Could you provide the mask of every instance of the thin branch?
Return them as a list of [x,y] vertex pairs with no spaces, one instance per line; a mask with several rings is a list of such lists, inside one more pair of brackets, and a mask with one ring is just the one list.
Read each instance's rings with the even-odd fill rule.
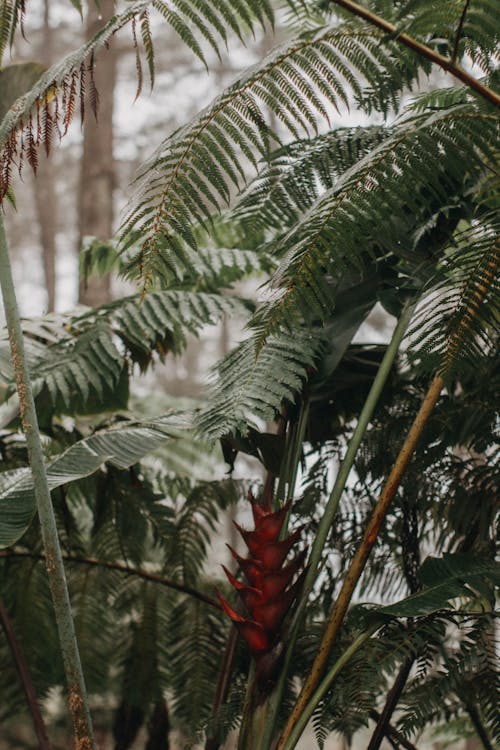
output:
[[75,631],[61,550],[47,477],[44,457],[29,373],[24,350],[24,343],[3,220],[3,216],[0,211],[0,282],[19,399],[22,429],[25,435],[44,549],[47,574],[56,620],[68,691],[69,707],[73,722],[76,747],[80,750],[95,750],[95,745],[87,695]]
[[479,713],[477,709],[473,704],[467,703],[466,706],[467,713],[468,713],[472,724],[485,750],[494,750],[493,744],[491,742],[484,727]]
[[[392,725],[389,723],[387,726],[387,732],[388,736],[392,737],[397,743],[407,750],[417,750],[416,746],[412,743]],[[369,712],[370,718],[377,722],[381,719],[381,714],[374,709],[371,709]]]
[[51,746],[49,741],[46,727],[39,706],[34,685],[29,671],[20,645],[17,639],[8,613],[1,598],[0,599],[0,621],[5,633],[6,638],[23,687],[28,707],[32,720],[39,747],[39,750],[51,750]]
[[468,9],[470,4],[470,0],[466,0],[462,11],[457,30],[455,38],[454,46],[451,59],[452,63],[455,64],[457,59],[458,53],[459,44],[465,20]]
[[407,34],[398,31],[397,27],[383,18],[371,12],[352,0],[329,0],[334,4],[344,8],[351,13],[363,19],[372,25],[384,31],[393,37],[395,41],[411,49],[420,56],[429,60],[454,76],[495,106],[500,108],[500,95],[469,74],[452,60],[441,55],[430,48]]
[[[201,592],[189,586],[177,582],[169,578],[137,568],[133,568],[127,565],[115,562],[102,560],[93,557],[81,556],[63,555],[63,561],[70,563],[103,568],[120,572],[130,576],[140,577],[145,580],[173,589],[191,596],[205,603],[218,609],[222,609],[220,605],[216,600]],[[19,551],[15,550],[0,550],[0,558],[27,558],[44,560],[46,555],[22,551]]]
[[376,725],[368,746],[366,750],[379,750],[381,744],[385,736],[390,734],[389,729],[390,720],[393,714],[406,683],[412,666],[414,662],[414,657],[409,657],[403,663],[400,668],[393,685],[387,696],[385,704]]
[[292,711],[278,743],[277,750],[283,750],[290,735],[310,700],[322,676],[334,642],[339,632],[356,586],[361,576],[391,504],[425,427],[439,398],[444,382],[442,377],[438,375],[433,380],[411,427],[375,507],[359,546],[344,580],[340,593],[331,611],[319,649],[301,693]]

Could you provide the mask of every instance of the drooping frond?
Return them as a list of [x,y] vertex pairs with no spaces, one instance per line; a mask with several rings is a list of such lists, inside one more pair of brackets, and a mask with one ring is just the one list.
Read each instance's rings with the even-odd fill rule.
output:
[[480,358],[495,350],[500,322],[500,241],[498,217],[493,216],[490,221],[482,219],[454,237],[454,246],[446,256],[436,284],[432,286],[416,317],[410,333],[416,337],[413,346],[416,356],[448,376],[452,376],[460,365],[466,362],[474,368]]
[[[97,432],[89,437],[77,442],[60,455],[53,458],[47,465],[48,486],[52,490],[95,473],[103,463],[107,462],[120,469],[126,469],[167,441],[183,435],[177,418],[168,416],[147,423],[125,422]],[[32,476],[29,468],[0,472],[0,501],[2,508],[0,531],[0,546],[10,546],[24,533],[31,520],[35,511],[35,502]]]
[[[148,8],[153,7],[172,27],[192,51],[204,61],[204,55],[199,35],[218,52],[220,42],[226,43],[228,28],[242,38],[245,32],[253,29],[256,24],[263,26],[273,20],[272,8],[268,0],[230,2],[226,0],[198,0],[194,3],[178,0],[168,3],[163,0],[139,0],[111,18],[91,40],[50,68],[27,93],[12,106],[0,125],[0,158],[2,166],[0,176],[0,201],[4,198],[11,183],[13,164],[21,171],[24,157],[35,171],[38,164],[38,149],[43,145],[49,152],[54,134],[65,135],[78,106],[82,119],[85,94],[89,93],[93,109],[97,107],[98,94],[95,87],[94,74],[94,55],[111,40],[116,32],[130,25],[133,46],[137,51],[139,89],[142,79],[141,54],[137,29],[138,24],[147,64],[152,81],[154,70],[154,53]],[[2,3],[5,25],[1,25],[0,52],[9,40],[17,19],[24,11],[24,4],[16,0],[6,0]]]
[[196,248],[192,226],[210,222],[212,214],[230,201],[232,190],[241,188],[247,180],[243,162],[256,169],[258,156],[267,159],[272,135],[266,123],[266,109],[296,138],[301,131],[315,130],[317,115],[328,118],[328,107],[348,106],[354,95],[361,94],[364,81],[376,89],[386,77],[401,79],[400,60],[395,57],[391,42],[380,45],[380,35],[375,31],[358,30],[346,25],[307,34],[274,51],[261,63],[246,72],[190,123],[165,141],[153,157],[142,167],[131,209],[122,229],[125,238],[134,230],[139,230],[143,236],[141,252],[134,259],[131,270],[142,275],[147,283],[162,272],[162,255],[169,252],[173,257],[182,252],[181,240]]
[[2,62],[4,54],[8,46],[12,45],[15,33],[19,25],[22,31],[26,13],[26,0],[1,0],[0,5],[0,69],[2,66]]
[[324,315],[331,303],[329,291],[330,279],[354,270],[362,272],[364,264],[373,262],[389,253],[406,263],[418,264],[426,260],[425,244],[422,256],[412,254],[426,215],[430,221],[435,211],[454,203],[450,196],[461,190],[464,179],[481,173],[485,161],[489,160],[498,136],[498,120],[492,115],[479,113],[467,105],[450,110],[403,121],[386,140],[344,173],[331,189],[319,198],[283,239],[278,250],[284,256],[272,282],[281,292],[275,302],[259,315],[259,325],[264,336],[284,323],[292,308],[307,317]]
[[[137,362],[143,371],[150,365],[154,352],[162,358],[169,352],[176,355],[184,351],[189,333],[196,335],[205,326],[214,324],[225,315],[247,317],[250,305],[239,298],[213,293],[171,289],[151,293],[142,301],[137,294],[80,314],[57,316],[51,315],[45,320],[25,325],[32,378],[32,385],[41,422],[44,426],[56,414],[89,414],[127,407],[131,366]],[[0,366],[3,376],[11,385],[9,390],[14,391],[14,378],[8,353],[5,354],[5,366]],[[225,269],[224,262],[249,264],[250,258],[241,258],[237,252],[228,251],[229,258],[219,260],[220,266]],[[0,346],[0,352],[9,347],[6,337]],[[217,276],[214,268],[210,279],[215,287]],[[230,273],[237,277],[237,273],[230,265]]]
[[218,366],[218,378],[210,398],[208,406],[197,418],[197,426],[201,433],[211,439],[217,439],[231,432],[247,432],[247,426],[255,423],[255,417],[270,419],[279,413],[283,399],[295,402],[307,377],[308,368],[312,368],[317,354],[322,346],[321,336],[305,331],[296,331],[293,337],[283,335],[270,338],[262,350],[258,352],[253,337],[245,341],[232,351]]

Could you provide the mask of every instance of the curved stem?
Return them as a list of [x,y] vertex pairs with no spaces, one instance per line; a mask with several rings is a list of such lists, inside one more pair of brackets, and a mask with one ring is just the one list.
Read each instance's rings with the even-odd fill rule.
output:
[[67,683],[70,711],[72,716],[77,750],[95,750],[90,714],[72,615],[69,595],[46,471],[36,412],[25,355],[23,339],[2,214],[0,212],[0,282],[19,399],[22,429],[25,435],[45,553],[47,574],[53,602]]
[[411,427],[375,507],[360,544],[344,580],[341,590],[328,619],[322,641],[310,672],[278,743],[277,750],[283,750],[290,735],[309,701],[321,678],[332,647],[339,632],[353,594],[377,538],[390,505],[395,495],[419,440],[437,402],[444,384],[443,378],[438,375],[433,379],[419,411]]
[[[221,609],[220,604],[213,598],[189,586],[181,584],[171,579],[155,573],[136,568],[120,563],[102,560],[93,557],[81,556],[63,555],[64,562],[94,567],[99,567],[120,572],[130,576],[134,576],[178,591],[193,597],[205,603],[218,609]],[[0,550],[0,558],[9,558],[18,559],[27,558],[45,560],[45,555],[29,552],[14,550]]]
[[396,26],[357,3],[350,0],[329,0],[334,4],[344,8],[351,13],[363,19],[374,26],[393,36],[395,41],[411,49],[420,56],[429,60],[460,80],[473,90],[495,106],[500,108],[500,94],[486,86],[455,63],[453,59],[446,58],[407,34],[399,32]]
[[283,747],[283,750],[293,750],[296,745],[315,710],[318,705],[323,699],[328,691],[343,668],[380,626],[379,623],[367,631],[359,635],[351,645],[344,652],[329,671],[308,702]]

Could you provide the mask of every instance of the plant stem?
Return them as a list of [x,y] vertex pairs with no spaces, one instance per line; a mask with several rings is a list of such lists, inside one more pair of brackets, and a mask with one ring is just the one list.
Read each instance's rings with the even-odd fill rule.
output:
[[[387,736],[394,739],[398,744],[407,750],[417,750],[416,746],[404,737],[394,726],[389,723],[387,726]],[[376,722],[380,721],[381,715],[375,709],[371,709],[369,712],[370,717]]]
[[355,2],[351,0],[329,0],[334,4],[344,8],[351,13],[363,19],[374,26],[393,36],[395,41],[411,49],[420,56],[429,60],[454,76],[495,106],[500,108],[500,95],[496,92],[483,84],[464,70],[451,59],[444,57],[426,45],[420,42],[407,34],[398,31],[397,27],[388,21]]
[[289,634],[287,638],[287,649],[282,670],[274,692],[268,700],[269,706],[269,724],[274,731],[277,714],[293,653],[297,636],[305,611],[307,600],[318,572],[324,547],[339,505],[340,500],[358,450],[390,372],[414,310],[414,303],[407,303],[402,312],[360,415],[359,419],[336,478],[333,488],[322,516],[310,554],[309,566],[301,596],[301,600]]
[[410,657],[405,660],[400,668],[393,685],[387,696],[385,704],[379,717],[375,728],[369,743],[367,750],[379,750],[381,744],[384,738],[388,733],[389,724],[392,716],[408,678],[412,666],[414,662],[414,658]]
[[339,674],[343,668],[380,626],[381,625],[377,624],[364,633],[360,634],[339,658],[327,674],[310,698],[288,738],[286,742],[283,746],[283,750],[293,750],[296,745],[315,710],[318,705],[323,699]]
[[482,723],[480,715],[476,707],[472,704],[468,703],[466,706],[467,711],[471,720],[471,722],[485,750],[495,750]]
[[[102,568],[117,571],[129,576],[139,577],[143,579],[172,589],[193,597],[217,609],[221,609],[220,604],[213,598],[189,586],[181,584],[171,579],[158,574],[137,568],[134,568],[124,564],[86,556],[62,555],[63,562],[79,565]],[[11,549],[9,550],[0,550],[0,559],[5,558],[20,559],[27,558],[45,560],[45,555]]]
[[35,733],[39,746],[39,750],[51,750],[46,727],[43,719],[37,699],[35,688],[21,648],[16,636],[8,613],[1,598],[0,599],[0,622],[4,630],[5,634],[13,659],[17,668],[31,716]]
[[468,9],[470,4],[470,0],[466,0],[463,8],[456,33],[455,38],[454,46],[452,54],[451,63],[455,64],[458,56],[458,52],[460,40]]
[[368,523],[363,537],[344,580],[341,590],[328,619],[322,641],[310,672],[278,743],[277,750],[283,750],[286,742],[320,680],[332,647],[340,629],[355,589],[378,535],[390,505],[394,497],[421,435],[430,417],[444,385],[443,378],[438,375],[433,379],[418,413],[411,427]]
[[34,490],[40,522],[48,577],[56,618],[69,695],[69,705],[74,727],[76,750],[91,750],[95,748],[90,714],[72,616],[69,596],[53,508],[48,485],[39,428],[24,350],[23,339],[2,214],[0,212],[0,280],[19,399],[22,426],[25,436],[34,485]]

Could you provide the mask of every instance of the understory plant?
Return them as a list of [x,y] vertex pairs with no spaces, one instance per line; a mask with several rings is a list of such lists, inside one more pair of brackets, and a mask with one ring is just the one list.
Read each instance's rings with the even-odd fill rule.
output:
[[[14,736],[19,718],[31,714],[39,748],[57,747],[58,721],[39,705],[62,689],[68,696],[77,750],[96,747],[91,724],[113,734],[116,750],[166,748],[175,729],[184,744],[216,750],[231,736],[239,750],[293,750],[310,722],[320,748],[332,732],[351,740],[360,728],[371,727],[368,750],[377,750],[386,737],[393,747],[416,748],[422,732],[430,730],[452,742],[474,735],[485,749],[500,743],[499,686],[496,667],[495,610],[500,573],[495,558],[499,487],[498,413],[500,379],[497,348],[500,313],[498,15],[494,0],[369,2],[291,0],[276,8],[266,0],[171,0],[126,2],[93,39],[48,70],[8,110],[0,126],[0,191],[6,213],[15,201],[14,173],[25,161],[36,170],[38,150],[64,135],[76,110],[98,108],[94,80],[95,55],[119,30],[130,29],[141,89],[144,63],[154,84],[154,36],[167,22],[209,68],[212,54],[282,23],[285,39],[167,139],[140,169],[118,237],[97,239],[85,249],[84,268],[103,264],[137,283],[137,293],[100,307],[20,322],[2,227],[0,273],[8,330],[0,343],[0,370],[3,382],[0,443],[0,617],[6,637],[0,641],[0,720]],[[134,376],[183,353],[189,337],[228,316],[241,319],[246,333],[213,370],[211,388],[187,406],[152,393],[143,403],[132,397]],[[236,527],[248,550],[232,550],[232,568],[213,542],[228,514],[251,514]],[[28,11],[23,0],[2,0],[0,19],[0,51],[3,55]],[[390,331],[385,344],[371,342],[366,320],[383,310]],[[239,282],[258,275],[267,281],[259,299],[244,299]],[[343,125],[339,116],[351,109],[370,117],[364,126]],[[260,471],[236,480],[233,468],[251,461]]]

